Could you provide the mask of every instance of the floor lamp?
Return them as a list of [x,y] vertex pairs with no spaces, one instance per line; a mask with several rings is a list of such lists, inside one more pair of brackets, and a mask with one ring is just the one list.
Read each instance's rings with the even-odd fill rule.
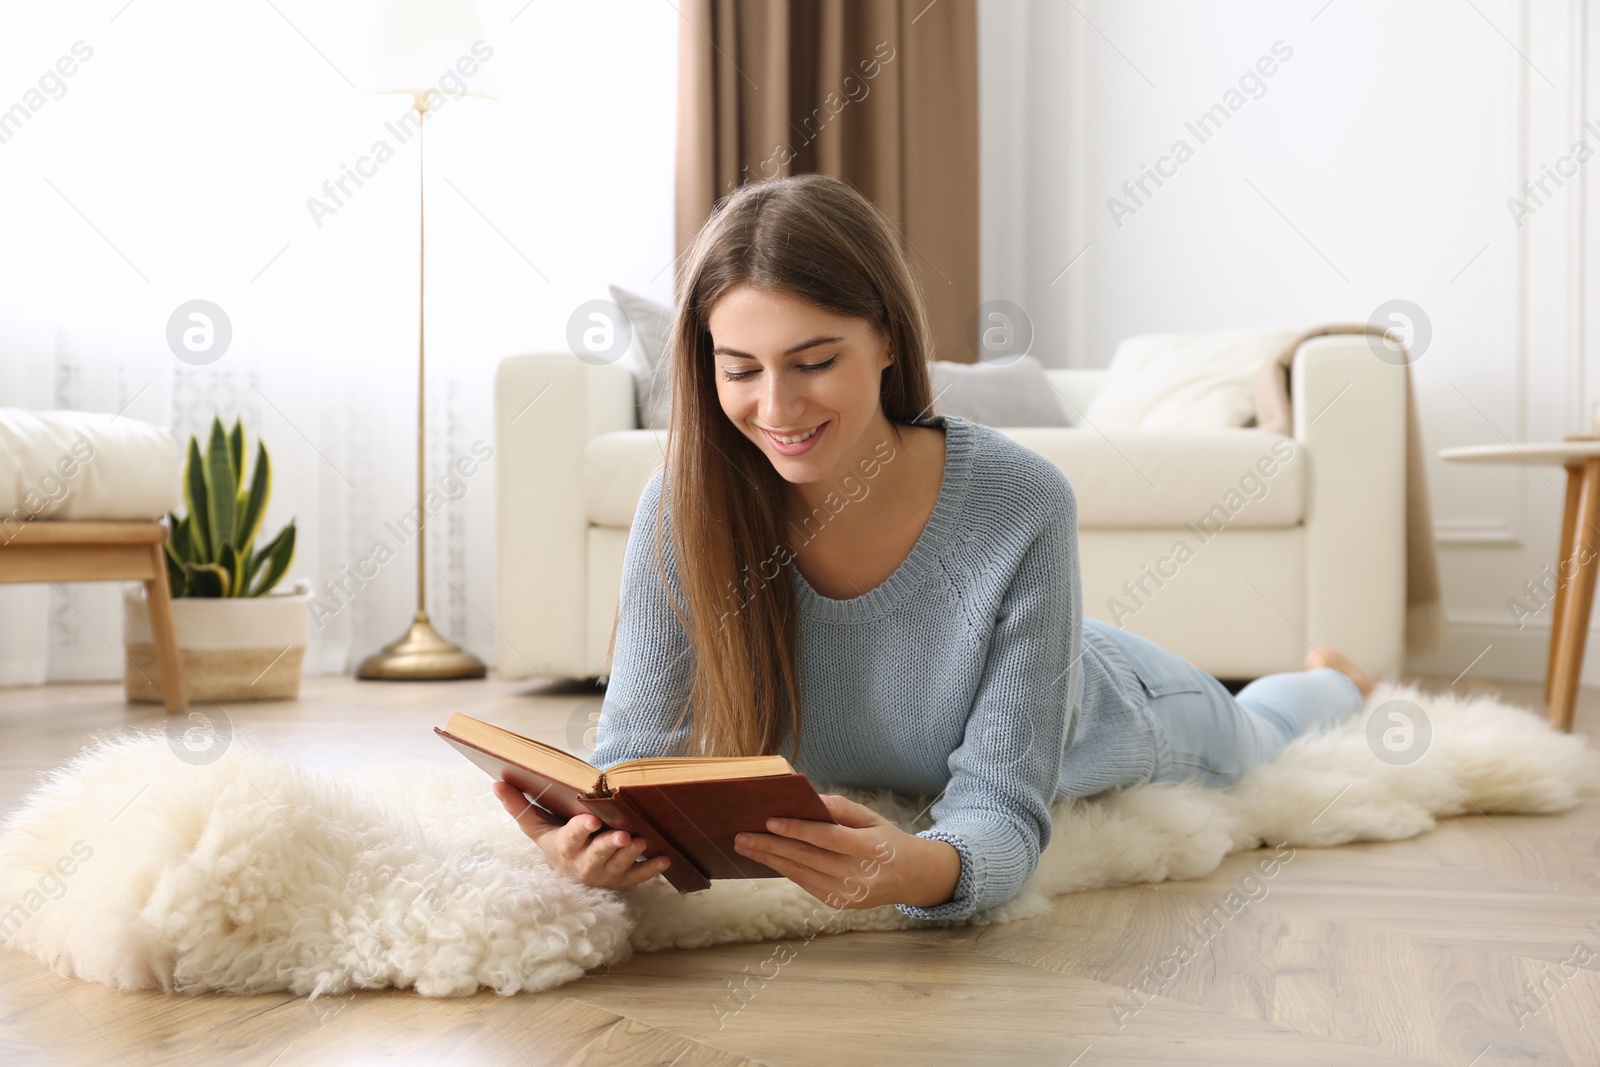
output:
[[376,53],[367,88],[371,94],[400,93],[411,95],[416,116],[419,156],[419,297],[417,447],[418,551],[417,609],[407,630],[400,638],[363,660],[357,671],[357,678],[393,680],[442,680],[486,677],[484,662],[443,637],[432,626],[426,610],[426,494],[425,233],[423,217],[423,131],[428,115],[449,100],[465,94],[498,100],[489,72],[480,65],[493,52],[485,44],[472,0],[384,0],[375,33]]

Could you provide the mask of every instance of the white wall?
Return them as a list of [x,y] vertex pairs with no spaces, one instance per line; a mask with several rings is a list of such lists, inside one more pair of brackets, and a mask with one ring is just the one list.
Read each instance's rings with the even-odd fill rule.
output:
[[[78,4],[0,4],[0,113],[13,108],[46,78],[46,99],[0,141],[0,405],[114,411],[187,433],[240,413],[278,461],[266,530],[296,517],[301,535],[289,579],[339,580],[414,502],[419,138],[400,141],[385,125],[408,111],[410,98],[359,93],[372,31],[370,0],[207,3],[200,0],[99,0]],[[477,440],[492,442],[493,367],[508,353],[565,350],[568,316],[615,283],[663,301],[671,299],[673,156],[678,13],[660,0],[608,0],[604,5],[482,0],[478,7],[501,100],[451,99],[426,124],[430,485]],[[71,603],[44,586],[0,589],[0,683],[120,676],[118,591],[112,583],[66,584]],[[494,656],[493,469],[429,526],[429,606],[437,626],[487,660]],[[404,631],[417,599],[414,541],[325,629],[313,629],[308,671],[342,671]],[[221,305],[233,323],[233,346],[214,365],[189,367],[166,348],[166,322],[178,304],[201,297]],[[315,219],[307,204],[382,141],[395,150],[332,214]],[[79,40],[91,54],[58,83],[51,71]]]
[[[1589,245],[1596,223],[1584,200],[1600,172],[1600,157],[1581,167],[1518,227],[1506,205],[1524,180],[1560,163],[1581,135],[1600,154],[1600,136],[1582,128],[1600,113],[1587,64],[1600,29],[1579,0],[1384,3],[1379,0],[1175,4],[1144,0],[981,0],[980,27],[983,133],[983,297],[1014,299],[1035,321],[1035,354],[1053,366],[1105,366],[1121,338],[1142,333],[1367,321],[1379,304],[1399,297],[1421,306],[1432,325],[1432,345],[1413,366],[1451,636],[1442,650],[1414,660],[1408,669],[1452,676],[1469,667],[1475,676],[1543,679],[1550,609],[1519,623],[1510,606],[1556,557],[1564,474],[1557,468],[1472,466],[1438,461],[1437,448],[1551,438],[1587,431],[1600,402]],[[1280,57],[1218,131],[1203,142],[1187,128],[1278,43]],[[1122,189],[1182,138],[1194,153],[1137,203]],[[1600,678],[1600,652],[1590,640],[1590,679]],[[1118,220],[1107,203],[1113,196],[1134,209]]]

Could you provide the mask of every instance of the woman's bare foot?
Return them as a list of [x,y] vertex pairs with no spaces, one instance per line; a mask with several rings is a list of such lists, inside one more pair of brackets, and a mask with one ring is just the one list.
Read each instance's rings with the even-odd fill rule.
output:
[[1326,667],[1334,669],[1355,683],[1365,699],[1376,686],[1378,681],[1376,677],[1353,662],[1350,658],[1331,646],[1321,646],[1307,653],[1305,660],[1306,669],[1310,670]]

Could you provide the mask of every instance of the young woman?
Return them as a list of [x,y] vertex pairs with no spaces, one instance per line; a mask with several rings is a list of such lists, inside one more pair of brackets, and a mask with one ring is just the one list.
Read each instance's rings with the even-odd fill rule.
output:
[[[674,389],[666,460],[644,489],[627,544],[613,659],[592,762],[601,768],[639,756],[782,754],[814,781],[936,796],[933,827],[913,835],[845,797],[824,796],[839,825],[811,820],[773,821],[740,849],[837,908],[893,904],[912,917],[960,920],[1018,894],[1050,839],[1053,801],[1156,780],[1230,783],[1302,734],[1354,715],[1377,680],[1329,647],[1308,653],[1305,671],[1260,677],[1234,697],[1211,675],[1149,641],[1082,614],[1074,489],[1054,464],[988,426],[930,411],[929,334],[921,294],[889,220],[845,182],[809,174],[743,186],[719,202],[685,259],[669,360]],[[554,822],[503,782],[496,795],[558,870],[595,887],[630,888],[665,869],[665,857],[638,862],[644,841],[585,816]]]

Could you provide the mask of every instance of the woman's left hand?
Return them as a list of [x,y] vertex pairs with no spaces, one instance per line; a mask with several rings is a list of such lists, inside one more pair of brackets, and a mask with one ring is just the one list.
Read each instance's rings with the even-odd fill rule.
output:
[[823,794],[822,798],[838,824],[804,819],[769,819],[767,833],[739,834],[735,843],[741,854],[772,868],[827,904],[840,910],[903,903],[931,906],[951,899],[960,874],[960,856],[950,844],[909,834],[872,809],[839,795]]

